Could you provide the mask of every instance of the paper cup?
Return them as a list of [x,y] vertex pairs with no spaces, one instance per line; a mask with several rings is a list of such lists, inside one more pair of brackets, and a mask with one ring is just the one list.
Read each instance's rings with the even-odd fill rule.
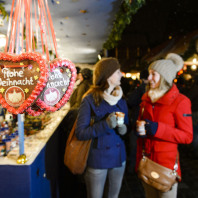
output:
[[124,120],[125,114],[122,112],[116,112],[115,114],[117,119],[117,123],[118,127],[119,125],[123,125],[124,124]]
[[146,135],[145,126],[146,122],[143,120],[137,120],[136,123],[136,131],[137,131],[139,135]]

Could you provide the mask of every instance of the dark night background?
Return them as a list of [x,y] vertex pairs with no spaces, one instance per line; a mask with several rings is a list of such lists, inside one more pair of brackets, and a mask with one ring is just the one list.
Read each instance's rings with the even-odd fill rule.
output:
[[[169,52],[174,52],[179,54],[183,56],[184,60],[190,56],[194,53],[196,53],[195,48],[189,52],[189,44],[192,40],[196,38],[198,34],[198,22],[197,24],[198,14],[197,7],[198,3],[197,0],[146,0],[146,4],[140,8],[136,14],[132,17],[132,21],[130,25],[128,25],[123,33],[122,38],[117,47],[117,48],[108,51],[108,56],[116,56],[119,60],[122,65],[123,71],[128,72],[132,70],[140,70],[146,66],[150,62],[157,58],[163,57]],[[188,50],[188,57],[186,54]]]

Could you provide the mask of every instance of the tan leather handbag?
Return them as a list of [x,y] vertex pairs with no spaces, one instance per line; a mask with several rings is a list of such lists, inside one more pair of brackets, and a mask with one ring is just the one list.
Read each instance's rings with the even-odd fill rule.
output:
[[[87,160],[89,153],[90,148],[92,140],[92,139],[84,141],[80,140],[78,140],[75,134],[75,130],[77,119],[74,124],[67,140],[66,145],[64,159],[64,163],[69,169],[73,174],[81,174],[83,173],[85,169],[87,164]],[[92,119],[90,124],[94,123]]]
[[[145,143],[143,139],[142,149],[143,147],[142,154],[143,156],[138,166],[138,170],[137,172],[138,176],[142,181],[155,188],[163,192],[167,192],[168,191],[172,188],[173,184],[177,182],[177,178],[180,179],[180,178],[177,173],[178,165],[178,151],[177,154],[176,161],[174,166],[173,170],[172,170],[161,165],[149,159],[145,154]],[[141,118],[143,117],[144,109],[144,107],[143,106],[141,113]]]
[[179,177],[176,171],[178,166],[177,165],[177,161],[176,163],[173,170],[172,170],[161,165],[151,160],[145,156],[144,155],[139,164],[137,173],[139,178],[144,182],[153,187],[163,192],[167,192],[168,191],[172,188],[173,184],[177,182],[177,178],[179,178]]

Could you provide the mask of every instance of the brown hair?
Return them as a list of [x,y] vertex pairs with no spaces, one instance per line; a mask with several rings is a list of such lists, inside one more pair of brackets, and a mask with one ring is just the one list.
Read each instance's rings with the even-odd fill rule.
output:
[[103,99],[103,94],[105,90],[109,88],[109,85],[107,81],[108,80],[104,81],[99,85],[92,85],[89,89],[83,96],[83,98],[89,94],[92,94],[94,99],[95,105],[98,106],[99,106],[101,102]]

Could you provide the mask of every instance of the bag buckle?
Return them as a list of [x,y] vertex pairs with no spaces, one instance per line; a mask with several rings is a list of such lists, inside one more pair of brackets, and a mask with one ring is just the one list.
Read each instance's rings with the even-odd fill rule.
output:
[[177,171],[178,169],[178,163],[175,163],[174,167],[174,171]]
[[171,172],[173,173],[171,174],[176,176],[177,174],[176,170],[174,170]]

